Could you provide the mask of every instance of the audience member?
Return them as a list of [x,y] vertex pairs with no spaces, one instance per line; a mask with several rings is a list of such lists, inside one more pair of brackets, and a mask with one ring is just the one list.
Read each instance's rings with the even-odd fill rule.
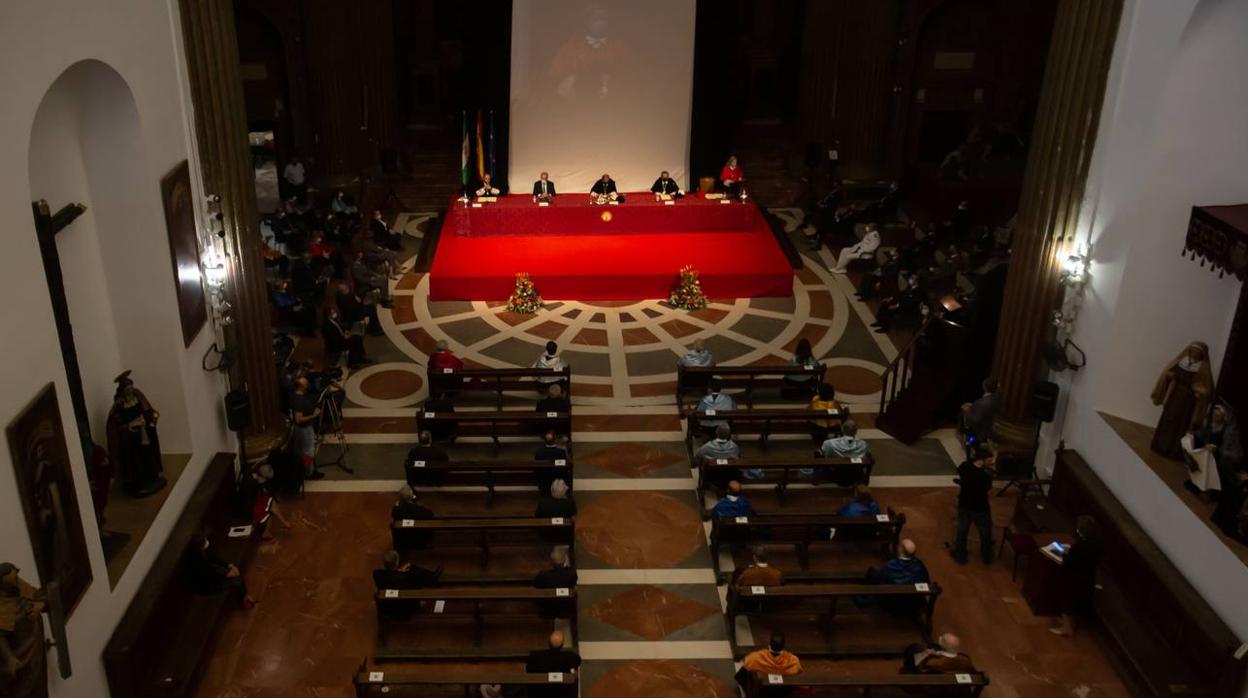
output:
[[958,477],[956,481],[959,485],[956,538],[952,551],[953,559],[964,565],[968,560],[967,543],[970,528],[973,523],[978,530],[983,564],[991,564],[994,554],[992,535],[992,521],[989,503],[989,493],[993,480],[992,467],[995,463],[995,454],[988,444],[978,443],[972,450],[970,458],[958,466]]
[[363,336],[343,326],[338,309],[332,307],[327,310],[322,327],[322,335],[326,353],[332,356],[341,356],[344,351],[346,354],[348,368],[356,368],[371,363],[366,356]]
[[365,331],[372,336],[384,336],[384,331],[381,327],[377,314],[376,305],[365,302],[361,295],[352,290],[349,284],[341,281],[337,286],[335,303],[340,313],[342,321],[351,327],[353,331],[359,334]]
[[[820,383],[816,395],[811,398],[810,409],[827,416],[811,420],[812,435],[816,443],[821,444],[828,439],[832,432],[840,427],[842,418],[840,404],[835,398],[835,389],[830,383]],[[829,415],[829,411],[835,412],[836,416]]]
[[757,650],[745,656],[742,669],[758,674],[775,674],[787,676],[800,674],[802,670],[801,664],[798,657],[785,649],[785,635],[778,631],[773,631],[766,648]]
[[331,203],[331,211],[336,214],[351,216],[358,213],[358,208],[346,199],[344,192],[340,190],[336,192],[335,196]]
[[571,404],[569,398],[564,396],[562,387],[557,383],[549,386],[547,394],[538,400],[536,406],[535,411],[541,413],[547,413],[551,412],[560,413],[567,413],[571,411]]
[[565,364],[558,353],[558,344],[553,341],[548,341],[545,346],[545,351],[535,361],[531,368],[552,371],[552,375],[538,376],[537,381],[543,390],[548,390],[550,386],[563,383],[565,379],[560,372],[564,370]]
[[697,449],[695,456],[700,459],[713,461],[721,459],[735,460],[740,458],[740,447],[731,439],[731,431],[727,423],[721,423],[715,430],[715,437],[705,442]]
[[750,565],[737,571],[734,583],[737,587],[744,588],[755,586],[771,587],[784,585],[784,576],[782,571],[769,565],[769,554],[767,548],[762,545],[756,545],[751,550],[752,561]]
[[825,440],[821,447],[821,456],[827,458],[863,458],[868,454],[869,450],[867,442],[857,437],[858,429],[857,423],[852,419],[848,419],[843,422],[841,429],[841,435]]
[[533,587],[541,589],[573,588],[577,586],[578,577],[576,569],[571,566],[567,546],[558,545],[553,548],[549,557],[551,564],[550,568],[539,571],[533,581]]
[[[712,379],[708,385],[706,393],[695,408],[697,412],[720,411],[732,411],[736,409],[736,401],[730,396],[721,392],[721,382],[717,379]],[[714,433],[720,425],[728,426],[728,422],[723,419],[710,418],[698,420],[699,427],[705,432]]]
[[401,249],[401,236],[392,232],[383,217],[382,211],[378,209],[373,211],[372,217],[369,223],[369,231],[374,242],[379,245],[391,250],[396,250]]
[[564,634],[557,629],[549,635],[548,649],[531,651],[526,662],[525,673],[574,672],[581,664],[581,657],[576,653],[564,648]]
[[907,648],[903,661],[901,673],[938,674],[975,673],[976,670],[969,656],[960,651],[960,639],[952,633],[945,633],[940,635],[936,644],[927,646],[916,644]]
[[364,260],[364,251],[357,251],[352,263],[351,270],[352,279],[356,286],[357,292],[368,293],[367,298],[371,298],[385,308],[393,308],[389,288],[389,278],[385,275],[374,272]]
[[712,518],[717,519],[725,518],[746,517],[754,515],[754,509],[749,499],[743,494],[740,482],[733,480],[728,483],[727,493],[716,503],[711,512]]
[[711,367],[715,365],[715,359],[712,353],[705,346],[705,342],[701,339],[696,339],[686,352],[678,361],[678,366],[689,367]]
[[876,252],[880,246],[881,242],[880,234],[875,223],[868,223],[864,234],[861,240],[853,246],[842,248],[835,264],[829,271],[838,274],[846,274],[849,264],[853,261],[859,259],[874,259]]
[[904,539],[900,542],[898,555],[889,560],[879,568],[869,568],[866,574],[866,578],[869,583],[880,584],[910,585],[930,582],[929,573],[924,563],[916,557],[917,547],[912,539]]
[[566,460],[568,457],[568,453],[565,447],[561,444],[561,440],[555,432],[552,430],[546,432],[543,436],[543,444],[536,450],[534,459],[540,461]]
[[1059,624],[1050,628],[1050,632],[1060,636],[1070,636],[1075,632],[1077,620],[1088,617],[1092,611],[1097,566],[1103,550],[1096,519],[1088,515],[1081,515],[1076,518],[1075,540],[1062,556],[1061,567],[1063,601]]
[[887,333],[891,328],[894,318],[900,317],[908,321],[921,317],[920,307],[923,301],[923,294],[919,287],[919,278],[917,274],[903,272],[905,283],[901,291],[895,296],[882,302],[877,310],[877,321],[871,325],[877,333]]
[[443,448],[434,445],[432,432],[423,429],[418,436],[418,444],[408,451],[405,463],[405,474],[407,483],[413,487],[422,486],[435,486],[440,484],[441,479],[436,471],[431,470],[424,465],[430,463],[444,463],[450,461],[449,456]]
[[189,586],[195,594],[210,595],[226,592],[233,596],[239,605],[249,609],[255,605],[256,600],[247,593],[246,586],[239,569],[236,565],[222,561],[211,547],[209,539],[203,535],[196,535],[192,540],[190,553],[187,558],[186,571]]
[[544,496],[540,498],[534,514],[534,518],[570,518],[575,516],[577,512],[576,502],[569,496],[569,485],[564,479],[554,479],[549,488],[549,496]]
[[[393,506],[391,512],[392,523],[397,523],[406,520],[428,520],[434,518],[432,510],[420,504],[414,490],[405,483],[398,490],[399,498]],[[432,538],[432,532],[425,530],[412,530],[394,529],[395,548],[407,550],[427,547]]]
[[253,468],[250,476],[249,493],[252,504],[252,519],[253,525],[264,528],[262,535],[263,540],[272,540],[273,536],[266,526],[270,517],[276,517],[283,528],[288,531],[292,528],[291,524],[287,521],[278,505],[273,493],[271,484],[275,476],[273,466],[266,462],[260,464]]
[[838,516],[850,518],[859,518],[880,515],[880,507],[867,486],[862,483],[854,486],[853,498],[844,504],[837,512]]
[[441,567],[432,570],[409,562],[402,562],[400,554],[395,550],[387,550],[383,556],[383,568],[372,571],[373,579],[377,589],[415,589],[428,587],[436,585],[442,574]]
[[292,157],[287,163],[283,170],[283,179],[286,184],[289,194],[294,197],[299,201],[304,201],[307,192],[306,179],[306,170],[304,165],[298,157]]

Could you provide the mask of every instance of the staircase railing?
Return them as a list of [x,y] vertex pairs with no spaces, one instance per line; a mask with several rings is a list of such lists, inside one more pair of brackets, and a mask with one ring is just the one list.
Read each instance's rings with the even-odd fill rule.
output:
[[913,364],[919,340],[924,336],[932,320],[928,317],[898,354],[887,366],[881,376],[880,406],[878,414],[883,415],[886,411],[895,401],[897,396],[909,383],[913,369]]

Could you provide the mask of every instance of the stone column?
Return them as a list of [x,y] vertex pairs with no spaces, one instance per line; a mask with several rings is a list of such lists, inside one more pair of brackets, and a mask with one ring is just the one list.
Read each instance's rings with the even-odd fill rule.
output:
[[1042,376],[1041,345],[1051,334],[1051,317],[1060,299],[1059,266],[1074,235],[1097,130],[1112,55],[1124,0],[1060,0],[1024,177],[1011,259],[994,356],[993,374],[1000,382],[1001,408],[1000,435],[1003,441],[1031,443],[1030,429],[1021,427],[1031,421],[1030,402],[1036,381]]
[[180,0],[181,22],[194,109],[194,120],[205,192],[218,195],[229,256],[226,265],[225,295],[232,307],[233,324],[225,328],[228,347],[237,352],[238,363],[230,375],[232,388],[246,387],[251,399],[252,426],[248,431],[248,453],[254,453],[281,429],[270,333],[271,322],[265,280],[256,197],[248,140],[232,0]]

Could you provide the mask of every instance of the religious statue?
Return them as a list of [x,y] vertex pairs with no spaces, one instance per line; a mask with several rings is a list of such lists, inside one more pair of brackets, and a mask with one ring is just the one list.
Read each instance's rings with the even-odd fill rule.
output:
[[42,615],[45,607],[43,591],[35,588],[18,576],[19,569],[10,563],[0,563],[0,695],[16,698],[46,698],[48,694],[46,659],[47,645],[45,641]]
[[162,489],[168,482],[161,476],[163,471],[159,441],[156,426],[159,415],[142,392],[135,387],[130,377],[131,371],[127,370],[116,378],[117,388],[107,421],[107,438],[109,457],[121,478],[123,490],[131,497],[139,498],[148,496]]
[[1151,443],[1152,451],[1180,461],[1184,456],[1181,441],[1184,435],[1198,428],[1209,408],[1214,389],[1214,382],[1209,364],[1208,346],[1202,342],[1192,342],[1166,366],[1160,375],[1151,396],[1153,404],[1163,406],[1163,411]]

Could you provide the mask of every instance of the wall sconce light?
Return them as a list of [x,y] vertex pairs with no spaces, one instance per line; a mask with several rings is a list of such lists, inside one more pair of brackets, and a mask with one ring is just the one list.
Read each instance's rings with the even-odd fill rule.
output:
[[1090,257],[1088,252],[1081,244],[1061,262],[1061,281],[1069,286],[1077,288],[1083,285],[1087,279],[1087,274]]

